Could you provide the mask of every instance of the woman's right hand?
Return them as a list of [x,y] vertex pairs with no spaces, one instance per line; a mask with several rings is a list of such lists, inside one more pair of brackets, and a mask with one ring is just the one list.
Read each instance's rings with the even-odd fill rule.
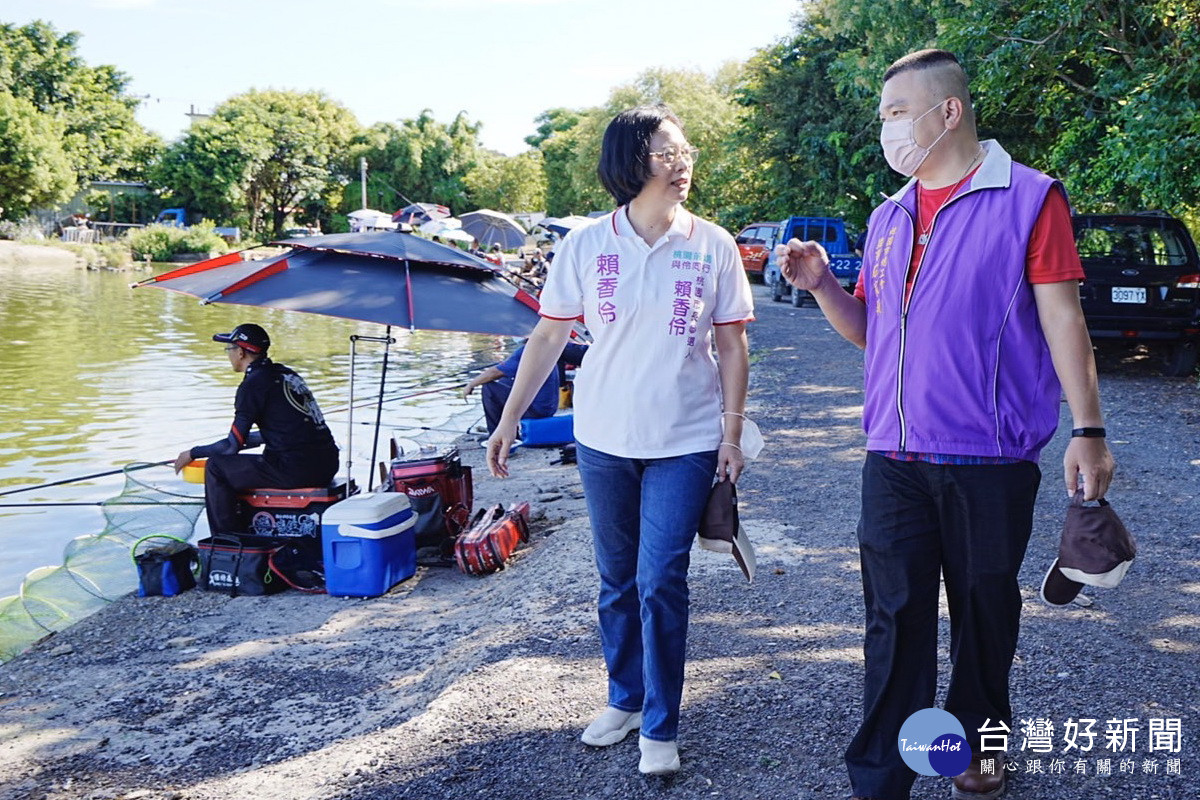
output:
[[502,419],[487,442],[487,464],[492,477],[505,478],[509,476],[508,465],[509,454],[517,435],[517,422],[509,423]]

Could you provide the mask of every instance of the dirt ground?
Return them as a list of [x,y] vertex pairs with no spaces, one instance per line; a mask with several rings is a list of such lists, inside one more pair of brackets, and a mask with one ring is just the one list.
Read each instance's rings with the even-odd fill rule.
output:
[[[741,483],[743,522],[758,551],[758,578],[748,586],[730,557],[694,550],[691,577],[692,619],[680,741],[683,771],[669,779],[638,776],[636,737],[603,751],[585,747],[577,737],[606,698],[594,610],[596,586],[580,484],[574,467],[551,464],[557,451],[522,451],[506,483],[484,477],[479,447],[464,448],[464,459],[476,465],[477,503],[530,499],[538,516],[531,539],[506,570],[481,579],[427,567],[380,598],[349,600],[290,592],[260,599],[191,592],[176,598],[125,598],[0,668],[0,799],[143,798],[150,800],[374,800],[490,797],[499,800],[572,798],[844,798],[850,794],[840,756],[860,715],[862,604],[855,536],[861,465],[861,355],[835,335],[817,310],[773,303],[755,286],[759,320],[752,327],[751,413],[763,428],[768,447]],[[1196,737],[1200,730],[1200,531],[1196,511],[1200,474],[1200,420],[1195,379],[1163,379],[1144,355],[1114,350],[1100,354],[1104,408],[1119,471],[1109,499],[1138,539],[1140,553],[1121,588],[1089,593],[1090,606],[1046,607],[1035,594],[1056,550],[1065,504],[1060,466],[1063,430],[1042,456],[1043,484],[1022,581],[1025,623],[1012,681],[1016,722],[1008,753],[1017,765],[1008,798],[1192,799],[1200,795]],[[1092,752],[1065,751],[1058,735],[1053,754],[1023,749],[1020,720],[1049,719],[1057,726],[1083,717],[1136,723],[1139,738],[1120,752],[1099,741]],[[919,778],[913,797],[949,797],[947,779]],[[1179,745],[1149,735],[1150,720],[1179,721]],[[943,608],[942,691],[946,680],[948,626]]]

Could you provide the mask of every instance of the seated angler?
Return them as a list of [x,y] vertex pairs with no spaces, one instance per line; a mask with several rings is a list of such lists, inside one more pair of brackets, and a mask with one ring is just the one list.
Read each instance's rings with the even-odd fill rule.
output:
[[[338,449],[310,390],[296,371],[273,361],[266,355],[271,342],[265,330],[256,324],[241,324],[229,333],[214,334],[213,341],[226,343],[225,350],[234,371],[245,374],[236,394],[234,420],[228,437],[212,444],[184,449],[173,462],[177,473],[193,459],[208,458],[205,474],[206,510],[211,533],[243,532],[237,509],[237,495],[251,489],[265,487],[282,489],[329,485],[338,469]],[[265,444],[262,454],[239,454],[239,450]]]
[[[481,395],[487,430],[489,436],[494,432],[512,389],[514,379],[525,349],[523,345],[504,361],[485,369],[465,385],[463,393],[464,398],[469,397],[477,387],[482,386]],[[566,369],[569,365],[580,366],[587,351],[587,344],[567,343],[555,365],[521,419],[538,419],[553,416],[559,408],[559,388],[566,378]]]

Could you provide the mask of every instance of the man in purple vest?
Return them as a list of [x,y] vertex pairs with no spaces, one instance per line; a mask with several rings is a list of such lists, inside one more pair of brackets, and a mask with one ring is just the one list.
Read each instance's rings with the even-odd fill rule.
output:
[[1022,603],[1017,577],[1031,533],[1034,503],[1040,479],[1038,455],[1057,429],[1061,394],[1065,394],[1075,428],[1062,465],[1068,496],[1081,480],[1087,500],[1104,496],[1115,466],[1106,445],[1093,355],[1078,297],[1078,281],[1083,275],[1072,234],[1069,209],[1061,183],[1013,161],[996,141],[979,142],[965,72],[951,52],[924,49],[897,60],[885,74],[880,103],[881,144],[890,167],[912,179],[871,214],[859,287],[853,296],[841,290],[820,244],[793,240],[777,249],[782,272],[795,287],[811,292],[836,330],[865,351],[864,427],[867,435],[859,538],[866,616],[863,723],[844,754],[855,798],[907,800],[915,777],[898,751],[897,736],[909,715],[933,705],[936,689],[939,576],[944,580],[950,613],[952,674],[944,709],[960,720],[973,754],[966,771],[954,778],[953,798],[981,800],[998,797],[1004,792],[1003,753],[982,751],[980,729],[1013,725],[1008,686]]

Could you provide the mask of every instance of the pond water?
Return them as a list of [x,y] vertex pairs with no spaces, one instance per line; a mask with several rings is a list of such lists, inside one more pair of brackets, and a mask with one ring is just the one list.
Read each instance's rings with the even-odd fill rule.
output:
[[[223,305],[200,305],[195,298],[154,288],[131,289],[129,284],[151,273],[90,272],[73,265],[22,264],[0,262],[0,383],[8,395],[0,407],[0,491],[114,470],[130,463],[170,460],[185,447],[213,442],[225,435],[232,417],[234,394],[240,379],[211,335],[250,320],[263,325],[273,338],[272,358],[295,368],[309,383],[346,457],[351,335],[383,336],[385,327],[301,313]],[[441,444],[470,429],[483,417],[476,398],[462,400],[459,388],[472,371],[503,358],[515,345],[511,338],[392,329],[377,461],[387,458],[387,439],[395,435],[409,451],[422,443]],[[69,507],[44,505],[30,508],[0,507],[0,598],[16,593],[25,574],[37,566],[61,564],[64,545],[79,535],[100,533],[106,522],[97,506]],[[381,343],[359,342],[355,368],[353,476],[363,486],[368,482],[383,351]],[[2,496],[0,503],[98,502],[119,494],[125,484],[119,475]],[[154,467],[136,473],[140,478],[172,490],[200,495],[202,488],[176,478],[169,467]]]

